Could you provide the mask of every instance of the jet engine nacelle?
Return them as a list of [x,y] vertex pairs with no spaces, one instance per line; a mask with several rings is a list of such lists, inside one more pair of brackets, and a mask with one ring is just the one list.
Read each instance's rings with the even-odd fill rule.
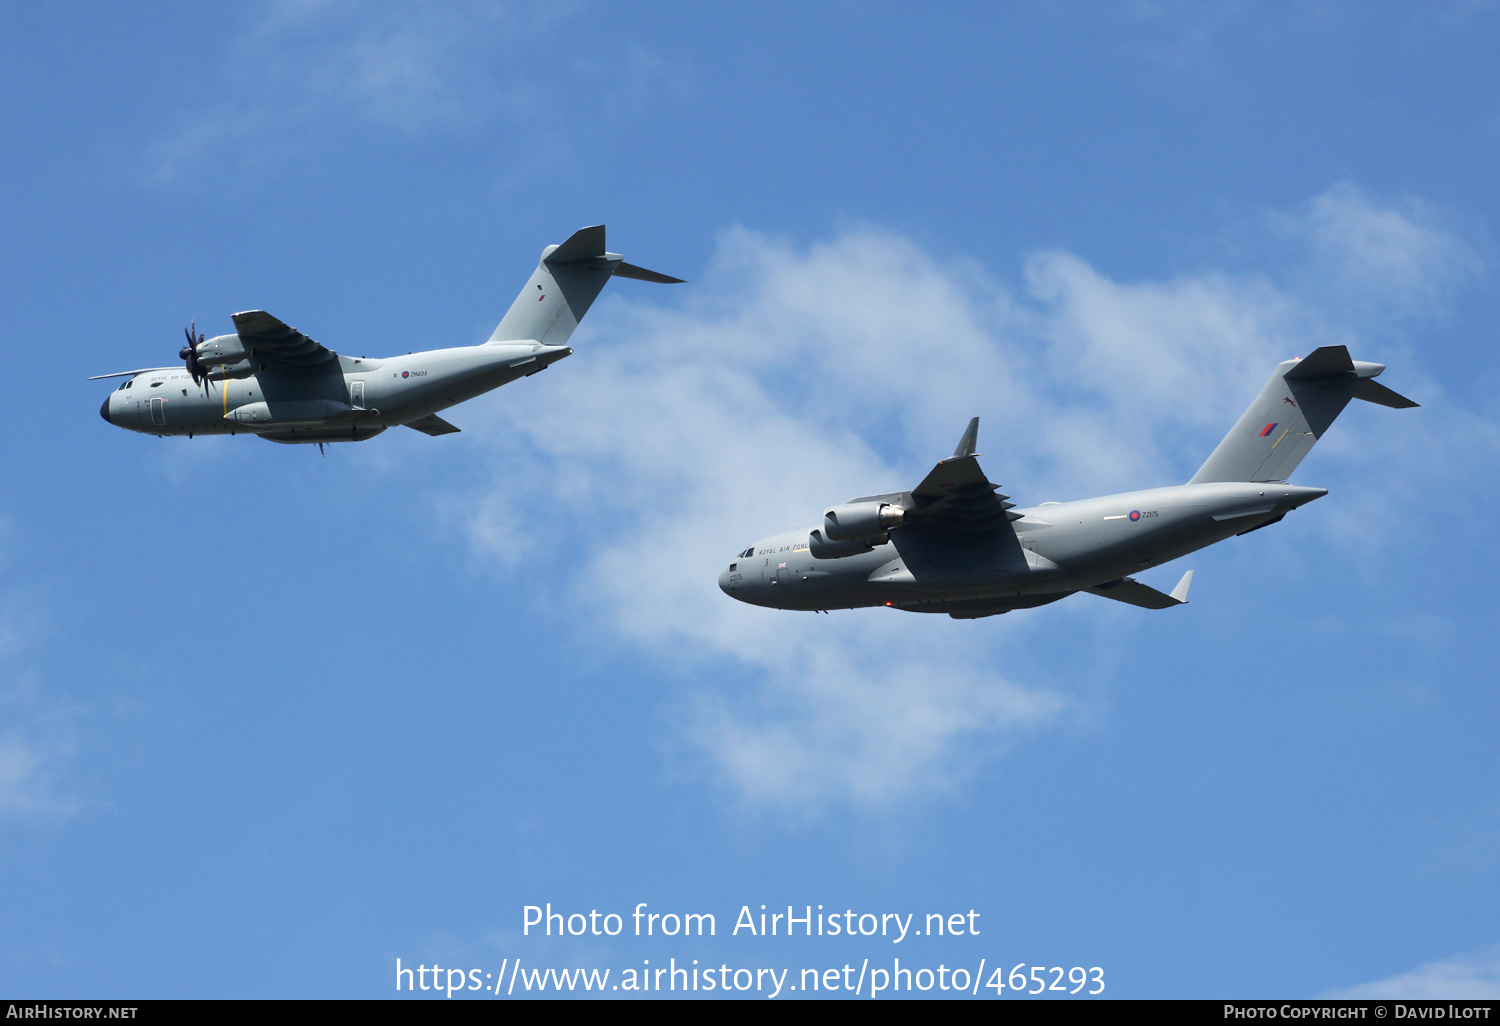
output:
[[249,359],[249,354],[237,333],[209,339],[197,345],[196,351],[199,362],[206,365],[231,364]]
[[813,529],[809,535],[809,553],[816,559],[835,559],[871,551],[879,538],[857,539],[842,541],[829,541],[820,529]]
[[902,507],[879,501],[867,501],[837,506],[825,511],[823,533],[826,539],[834,542],[873,538],[884,533],[887,529],[901,524],[905,511]]

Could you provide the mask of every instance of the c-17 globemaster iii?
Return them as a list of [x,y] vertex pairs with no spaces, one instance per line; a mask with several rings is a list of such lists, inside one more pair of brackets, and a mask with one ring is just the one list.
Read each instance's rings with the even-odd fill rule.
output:
[[1154,610],[1185,604],[1194,571],[1188,570],[1168,595],[1129,576],[1223,540],[1276,523],[1290,511],[1326,494],[1326,489],[1287,484],[1287,478],[1353,397],[1397,409],[1418,405],[1374,381],[1384,365],[1352,360],[1345,346],[1325,346],[1298,360],[1281,362],[1262,392],[1187,484],[1017,509],[980,470],[975,452],[978,418],[972,419],[952,457],[942,461],[911,491],[862,496],[826,510],[821,525],[769,537],[743,550],[719,577],[720,587],[733,598],[756,605],[810,611],[879,606],[972,619],[1050,603],[1081,591]]
[[664,283],[680,283],[677,279],[624,262],[622,256],[605,250],[605,225],[581,228],[563,243],[546,247],[533,275],[488,340],[480,345],[434,350],[381,359],[341,356],[262,310],[234,313],[235,334],[206,338],[187,328],[188,343],[179,354],[186,367],[151,368],[90,378],[127,378],[101,405],[102,418],[116,426],[152,435],[251,434],[285,444],[364,440],[400,424],[434,436],[460,430],[437,416],[439,411],[541,370],[572,353],[566,342],[610,276]]

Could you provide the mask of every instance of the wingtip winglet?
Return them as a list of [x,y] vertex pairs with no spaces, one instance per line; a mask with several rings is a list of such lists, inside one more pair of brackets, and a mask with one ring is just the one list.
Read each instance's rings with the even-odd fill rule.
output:
[[972,418],[953,454],[954,459],[971,456],[975,456],[976,452],[979,417]]
[[1194,575],[1194,570],[1188,570],[1170,593],[1170,597],[1180,604],[1187,604],[1189,600],[1187,597]]

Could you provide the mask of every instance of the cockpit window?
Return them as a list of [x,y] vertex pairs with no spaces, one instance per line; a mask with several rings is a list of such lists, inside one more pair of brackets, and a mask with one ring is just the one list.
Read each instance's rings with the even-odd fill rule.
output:
[[739,554],[739,558],[748,558],[754,555],[754,546],[751,546]]
[[133,379],[128,379],[125,385],[127,389],[133,387]]
[[737,567],[737,563],[731,563],[728,568],[730,572],[736,571]]
[[120,385],[117,390],[123,390],[128,387],[130,382],[127,380]]

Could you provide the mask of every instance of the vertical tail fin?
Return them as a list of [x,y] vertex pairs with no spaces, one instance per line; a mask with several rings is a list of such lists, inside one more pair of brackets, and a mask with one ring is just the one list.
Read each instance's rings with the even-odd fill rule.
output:
[[598,225],[579,229],[563,243],[545,248],[536,270],[488,341],[531,340],[551,346],[564,345],[610,277],[614,275],[664,283],[680,283],[677,279],[625,263],[620,255],[605,250],[605,225]]
[[1353,397],[1397,408],[1410,408],[1419,405],[1372,380],[1385,370],[1385,365],[1352,360],[1346,346],[1322,346],[1303,359],[1280,363],[1259,396],[1188,483],[1285,481]]

